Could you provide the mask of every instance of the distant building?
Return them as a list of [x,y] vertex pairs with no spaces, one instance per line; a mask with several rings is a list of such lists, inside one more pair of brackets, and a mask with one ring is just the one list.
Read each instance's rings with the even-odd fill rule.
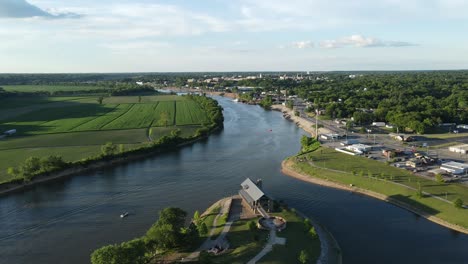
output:
[[367,145],[363,144],[354,144],[346,147],[346,149],[359,153],[366,153],[372,150],[372,146]]
[[415,168],[422,166],[422,161],[419,159],[411,159],[407,161],[406,162],[406,166],[407,166]]
[[462,154],[467,154],[468,152],[468,144],[462,144],[464,145],[460,145],[449,147],[449,151]]
[[374,122],[373,121],[372,126],[381,127],[383,127],[387,124],[384,122]]

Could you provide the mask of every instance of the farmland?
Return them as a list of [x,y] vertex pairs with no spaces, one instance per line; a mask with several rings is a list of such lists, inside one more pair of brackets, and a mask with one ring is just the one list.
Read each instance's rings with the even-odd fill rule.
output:
[[101,86],[79,85],[81,86],[73,85],[4,85],[0,86],[3,87],[6,91],[25,92],[45,92],[68,91],[86,91],[100,89],[109,89],[109,88]]
[[[106,97],[100,105],[96,96],[82,97],[44,97],[4,99],[5,103],[1,102],[2,112],[0,116],[0,132],[16,129],[17,133],[13,136],[0,139],[0,183],[12,179],[6,172],[8,167],[16,166],[31,156],[61,155],[66,161],[74,161],[91,156],[100,154],[102,145],[108,142],[121,145],[126,149],[142,146],[165,135],[177,128],[181,130],[181,135],[185,137],[192,135],[209,120],[205,112],[196,102],[183,97],[169,96],[132,96]],[[148,134],[151,129],[151,138]]]

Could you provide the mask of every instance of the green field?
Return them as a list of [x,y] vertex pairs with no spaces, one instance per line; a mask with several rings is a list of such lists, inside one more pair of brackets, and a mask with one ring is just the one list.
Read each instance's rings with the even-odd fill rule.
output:
[[101,89],[109,89],[108,87],[98,86],[87,86],[83,85],[79,86],[69,85],[1,85],[0,87],[4,88],[6,91],[27,92],[45,92],[68,91],[85,91]]
[[[295,162],[294,168],[299,171],[315,177],[354,186],[379,193],[411,205],[437,217],[464,227],[468,227],[468,210],[458,209],[451,204],[426,195],[422,198],[418,198],[415,190],[405,187],[406,186],[417,189],[420,184],[423,192],[429,193],[451,201],[460,198],[466,203],[468,200],[468,188],[459,184],[455,184],[439,183],[431,180],[416,176],[407,171],[387,165],[383,163],[365,158],[352,156],[340,153],[328,148],[320,148],[319,150],[305,155],[312,164],[308,162]],[[367,177],[370,172],[371,178]],[[403,186],[397,184],[403,184]]]
[[0,139],[0,183],[11,179],[6,173],[7,167],[16,166],[30,156],[46,156],[52,154],[61,154],[68,162],[99,154],[101,145],[110,142],[117,144],[123,144],[128,147],[141,145],[149,142],[148,132],[151,127],[153,141],[169,133],[175,129],[180,129],[183,136],[191,136],[209,119],[197,103],[180,96],[167,96],[127,96],[106,98],[102,104],[97,103],[96,96],[84,97],[29,97],[0,100],[0,132],[16,129],[17,133],[11,137]]

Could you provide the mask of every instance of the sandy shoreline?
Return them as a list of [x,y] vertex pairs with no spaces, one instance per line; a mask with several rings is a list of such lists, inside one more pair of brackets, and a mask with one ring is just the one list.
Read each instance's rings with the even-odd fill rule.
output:
[[282,171],[285,175],[307,182],[315,184],[329,187],[349,191],[355,193],[364,195],[378,199],[392,204],[417,214],[433,222],[461,233],[468,234],[468,229],[448,222],[439,218],[429,214],[419,209],[412,206],[391,198],[385,195],[371,191],[355,187],[351,187],[344,184],[339,183],[321,179],[317,178],[300,173],[293,169],[291,165],[292,162],[288,160],[284,160],[282,163]]
[[[294,115],[294,111],[290,109],[283,105],[281,105],[275,104],[277,105],[272,105],[271,109],[274,110],[282,112],[282,113],[287,115],[290,121],[294,122],[299,128],[301,128],[312,136],[315,137],[315,123],[300,117]],[[327,129],[323,128],[319,128],[318,131],[319,134],[326,134],[331,132]]]

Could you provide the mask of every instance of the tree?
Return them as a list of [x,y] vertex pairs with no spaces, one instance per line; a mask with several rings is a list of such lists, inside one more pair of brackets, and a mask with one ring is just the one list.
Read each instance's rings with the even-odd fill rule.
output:
[[305,232],[307,232],[312,226],[312,224],[311,224],[309,219],[305,218],[307,219],[304,219],[303,224],[304,224]]
[[107,142],[105,145],[101,146],[101,151],[103,156],[106,156],[115,154],[117,150],[117,146],[115,145],[111,142]]
[[42,170],[47,171],[55,169],[59,169],[65,166],[66,164],[66,163],[61,156],[57,155],[50,155],[52,156],[45,157],[41,159],[41,164]]
[[438,172],[435,176],[435,178],[436,182],[443,183],[445,182],[443,176],[439,173]]
[[104,98],[103,96],[100,96],[96,99],[99,104],[102,105]]
[[17,177],[21,176],[21,172],[18,168],[14,167],[10,167],[7,169],[7,173],[12,176],[16,178]]
[[301,250],[299,255],[298,259],[300,263],[305,264],[308,262],[309,262],[309,256],[306,250]]
[[170,207],[164,209],[160,212],[160,216],[158,221],[147,231],[146,235],[146,239],[153,243],[159,248],[163,249],[167,249],[181,246],[183,243],[183,235],[182,230],[183,230],[187,213],[179,208]]
[[34,175],[35,174],[39,172],[41,168],[41,160],[37,157],[29,157],[22,165],[20,170],[22,171],[25,181],[30,181]]
[[91,256],[91,263],[94,264],[121,264],[120,260],[122,257],[121,251],[119,246],[117,245],[109,245],[100,248],[94,251]]
[[286,101],[286,107],[290,109],[293,109],[294,105],[294,101],[290,100]]
[[198,232],[200,236],[204,236],[208,234],[208,228],[205,222],[202,222],[197,229],[198,229]]
[[271,109],[272,104],[273,104],[271,96],[267,95],[269,96],[264,97],[260,102],[260,106],[267,110]]
[[141,103],[142,97],[140,96],[138,96],[138,102]]
[[143,264],[147,262],[147,258],[145,256],[147,249],[145,243],[142,239],[136,239],[123,243],[119,245],[113,245],[105,246],[94,251],[91,256],[91,260],[92,264]]
[[418,182],[418,188],[416,193],[416,197],[421,198],[423,197],[423,194],[421,185],[419,181]]
[[193,216],[193,222],[196,223],[194,224],[198,226],[201,219],[200,220],[200,215],[198,210],[196,210]]
[[308,234],[314,239],[316,239],[318,236],[314,227],[311,227],[309,230]]
[[249,231],[253,232],[254,231],[258,228],[257,227],[255,221],[249,221],[248,223],[248,227]]
[[457,198],[453,203],[455,207],[460,209],[463,208],[463,201],[459,198]]

